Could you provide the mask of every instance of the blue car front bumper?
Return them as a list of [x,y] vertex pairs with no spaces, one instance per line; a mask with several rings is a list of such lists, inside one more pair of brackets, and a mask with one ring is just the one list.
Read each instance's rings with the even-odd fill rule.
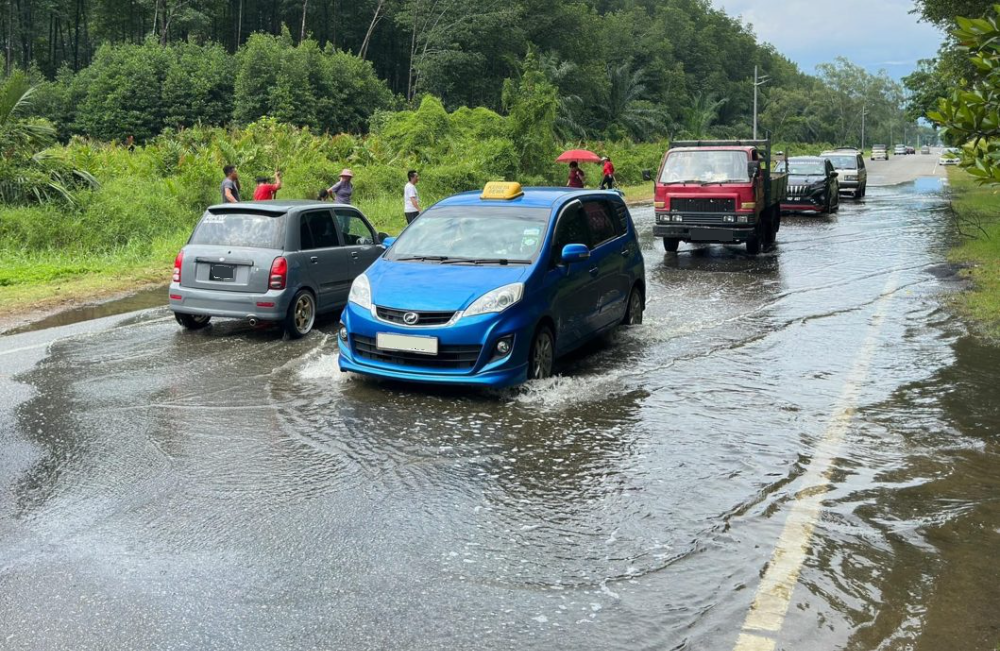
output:
[[[339,366],[341,370],[394,380],[443,385],[469,385],[499,388],[522,384],[527,378],[528,360],[532,321],[513,309],[503,313],[464,318],[451,325],[436,327],[408,327],[380,320],[369,311],[351,303],[342,311],[341,320],[348,332],[348,341],[340,340]],[[438,338],[439,355],[425,355],[379,350],[376,345],[378,333],[383,333]],[[511,351],[502,357],[495,350],[500,339],[510,339]]]

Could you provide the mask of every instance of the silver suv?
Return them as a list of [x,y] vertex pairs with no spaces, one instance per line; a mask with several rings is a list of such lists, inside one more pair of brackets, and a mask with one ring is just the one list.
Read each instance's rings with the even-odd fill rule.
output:
[[253,325],[260,321],[280,322],[291,339],[302,337],[312,329],[317,314],[335,310],[345,305],[351,284],[385,249],[381,244],[386,235],[378,234],[360,211],[351,206],[310,201],[269,201],[220,205],[209,208],[199,222],[185,247],[178,253],[169,290],[169,306],[181,326],[192,330],[206,327],[213,316],[246,319]]
[[846,148],[823,152],[821,156],[830,160],[838,174],[841,192],[850,191],[853,197],[857,199],[865,196],[867,187],[867,172],[863,155],[859,150]]

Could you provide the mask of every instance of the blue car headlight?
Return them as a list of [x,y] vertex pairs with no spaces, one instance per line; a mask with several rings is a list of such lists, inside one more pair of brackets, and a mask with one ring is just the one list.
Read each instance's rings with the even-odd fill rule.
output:
[[350,289],[348,301],[357,305],[361,308],[370,311],[372,304],[370,282],[365,274],[361,274],[355,278]]
[[524,283],[513,283],[490,291],[474,301],[463,313],[464,317],[493,313],[498,313],[503,311],[518,302],[523,297]]

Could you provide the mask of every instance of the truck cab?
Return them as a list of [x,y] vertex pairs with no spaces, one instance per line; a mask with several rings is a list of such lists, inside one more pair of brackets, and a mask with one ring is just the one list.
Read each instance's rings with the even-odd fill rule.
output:
[[749,254],[754,255],[773,246],[780,226],[780,205],[787,193],[787,175],[773,173],[770,143],[767,139],[744,141],[678,141],[664,156],[654,181],[655,236],[662,238],[666,252],[677,252],[680,242],[705,243],[745,243]]

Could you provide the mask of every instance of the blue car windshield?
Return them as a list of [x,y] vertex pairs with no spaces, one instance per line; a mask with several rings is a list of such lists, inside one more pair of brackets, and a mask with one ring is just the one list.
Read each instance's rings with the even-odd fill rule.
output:
[[469,260],[481,263],[497,262],[532,261],[537,257],[546,233],[550,215],[550,209],[489,205],[475,205],[431,208],[409,225],[392,245],[386,256],[388,260],[403,261],[436,262]]

